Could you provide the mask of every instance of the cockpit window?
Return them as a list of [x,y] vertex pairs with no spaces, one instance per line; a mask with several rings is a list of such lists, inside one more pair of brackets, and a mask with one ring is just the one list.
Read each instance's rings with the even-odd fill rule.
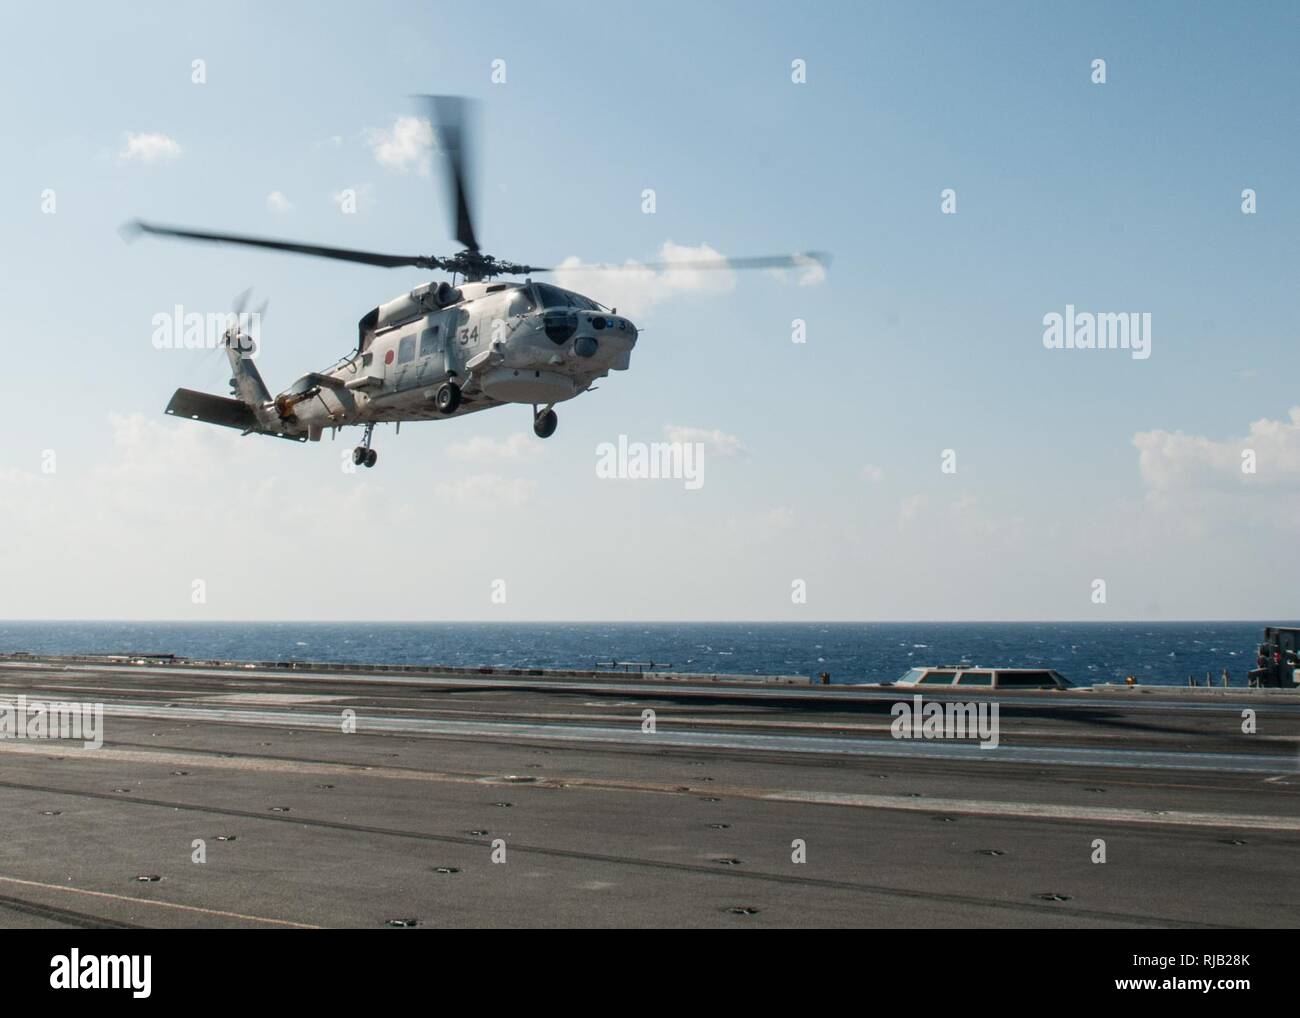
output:
[[545,284],[535,284],[538,298],[542,306],[547,308],[556,307],[566,307],[570,306],[569,296],[568,292],[556,287]]
[[549,308],[556,307],[570,307],[581,310],[600,310],[600,305],[579,294],[546,284],[534,284],[540,301],[543,307]]
[[511,316],[526,314],[534,310],[536,306],[528,286],[516,288],[510,295],[507,314]]

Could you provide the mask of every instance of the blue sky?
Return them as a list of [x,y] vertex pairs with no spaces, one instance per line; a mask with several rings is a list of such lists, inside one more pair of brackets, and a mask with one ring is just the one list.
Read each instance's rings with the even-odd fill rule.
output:
[[[12,358],[3,391],[18,431],[0,450],[0,512],[24,539],[8,560],[3,617],[884,619],[1292,617],[1300,461],[1296,390],[1297,9],[1289,4],[974,4],[322,5],[10,6],[2,16],[12,47],[0,70],[6,105],[0,282]],[[209,353],[152,349],[150,317],[173,306],[220,311],[245,287],[270,300],[260,366],[273,390],[349,350],[361,313],[427,279],[427,274],[120,237],[123,221],[141,218],[404,253],[452,252],[439,178],[380,164],[373,143],[426,92],[474,95],[481,100],[479,237],[491,253],[528,262],[653,260],[666,242],[738,255],[823,248],[836,260],[818,285],[751,272],[726,289],[642,292],[613,277],[583,285],[589,296],[632,312],[644,331],[630,370],[561,408],[558,435],[536,446],[523,407],[377,434],[381,467],[358,476],[338,469],[347,438],[305,447],[207,430],[160,413],[177,384],[223,392],[226,370]],[[650,442],[683,427],[718,436],[700,492],[667,482],[597,480],[594,447],[619,435]],[[1042,317],[1069,304],[1091,311],[1152,313],[1152,355],[1043,349]],[[128,133],[165,135],[180,155],[151,162],[122,157]],[[359,213],[343,216],[331,196],[346,187],[361,193]],[[1243,477],[1236,458],[1258,446],[1259,474]],[[942,189],[956,189],[957,215],[940,214]],[[1242,189],[1257,191],[1258,214],[1241,214]],[[793,318],[807,321],[808,343],[789,342]],[[939,472],[941,450],[956,450],[957,474]],[[506,604],[488,601],[492,580],[507,580]],[[807,61],[807,84],[791,83],[791,60]],[[791,603],[792,580],[808,582],[807,604]],[[656,214],[641,213],[642,189],[656,190]],[[192,60],[206,61],[207,84],[191,83]],[[1094,578],[1107,579],[1107,603],[1090,598]],[[1106,60],[1106,84],[1090,81],[1095,58]],[[506,83],[491,83],[492,61],[505,60]],[[204,579],[207,603],[193,604],[193,579]]]

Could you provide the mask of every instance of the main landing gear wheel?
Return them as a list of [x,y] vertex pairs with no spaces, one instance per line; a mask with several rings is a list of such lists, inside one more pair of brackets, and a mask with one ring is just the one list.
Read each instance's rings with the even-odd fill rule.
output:
[[548,409],[535,416],[533,428],[537,436],[544,439],[550,437],[556,430],[558,423],[558,418],[554,410]]
[[374,424],[370,423],[365,425],[365,432],[362,444],[353,449],[352,459],[353,465],[370,468],[374,467],[377,461],[377,451],[370,448]]
[[455,382],[445,382],[437,391],[435,395],[435,405],[439,412],[445,415],[453,414],[459,406],[461,401],[461,389]]

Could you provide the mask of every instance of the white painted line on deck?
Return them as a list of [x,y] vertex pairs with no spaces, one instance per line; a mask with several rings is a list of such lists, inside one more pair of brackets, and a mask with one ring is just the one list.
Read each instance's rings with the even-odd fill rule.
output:
[[776,791],[763,796],[766,800],[865,808],[1041,819],[1179,826],[1219,827],[1287,832],[1300,831],[1300,817],[1133,809],[1129,808],[1062,805],[926,797],[916,798],[869,794],[798,791]]
[[117,894],[4,876],[0,876],[0,883],[36,888],[54,892],[68,893],[105,899],[119,902],[192,912],[211,916],[272,925],[305,929],[318,929],[322,927],[291,921],[212,909],[170,902]]
[[234,704],[247,703],[255,705],[290,706],[297,704],[324,703],[348,701],[357,698],[346,696],[306,694],[235,692],[182,697],[182,702],[191,703],[225,703]]

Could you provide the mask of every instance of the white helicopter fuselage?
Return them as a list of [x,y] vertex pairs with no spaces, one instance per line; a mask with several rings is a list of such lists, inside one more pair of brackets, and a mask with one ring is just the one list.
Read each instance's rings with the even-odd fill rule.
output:
[[[521,283],[426,284],[375,309],[361,321],[359,349],[324,372],[308,374],[273,399],[240,381],[261,382],[249,360],[231,343],[234,393],[253,405],[262,429],[288,437],[318,441],[324,430],[348,425],[427,420],[459,415],[510,402],[547,407],[581,394],[611,370],[626,370],[639,332],[630,321],[571,291],[529,281]],[[440,411],[435,399],[439,389],[450,381],[461,390],[456,408]]]

